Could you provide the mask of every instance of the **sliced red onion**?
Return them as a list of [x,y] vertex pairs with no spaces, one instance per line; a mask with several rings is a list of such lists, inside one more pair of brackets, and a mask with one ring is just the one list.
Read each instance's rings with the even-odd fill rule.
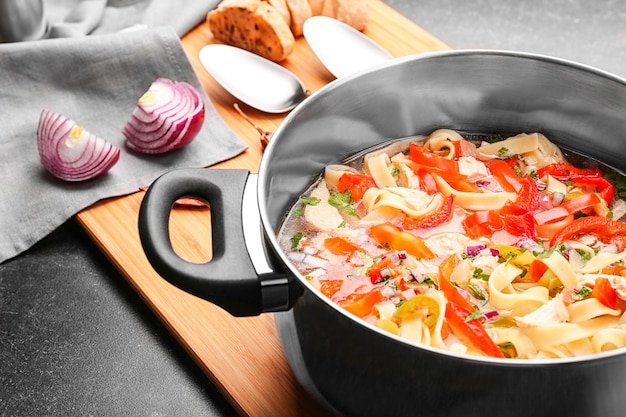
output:
[[499,314],[497,310],[490,310],[492,311],[488,311],[484,312],[484,317],[489,320],[493,319],[499,316]]
[[120,149],[107,141],[85,130],[73,121],[60,114],[44,109],[41,114],[37,132],[37,139],[38,151],[41,163],[50,173],[59,178],[68,181],[81,181],[90,179],[103,174],[113,167],[119,159]]
[[471,257],[475,257],[475,256],[479,255],[482,250],[487,248],[487,246],[483,244],[478,244],[480,245],[472,245],[467,247],[466,250],[466,254]]
[[204,103],[200,94],[193,86],[184,82],[176,82],[162,77],[153,82],[146,93],[140,98],[129,120],[123,128],[123,132],[127,140],[127,146],[135,151],[148,154],[159,154],[183,147],[192,141],[198,133],[204,121],[205,113]]

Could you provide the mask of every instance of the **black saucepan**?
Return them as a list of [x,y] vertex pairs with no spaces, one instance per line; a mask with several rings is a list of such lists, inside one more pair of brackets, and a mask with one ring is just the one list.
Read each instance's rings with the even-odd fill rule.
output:
[[[289,208],[325,166],[389,139],[428,133],[440,127],[470,132],[541,132],[562,147],[584,154],[619,170],[626,169],[626,80],[579,64],[543,56],[509,52],[468,50],[425,54],[396,59],[372,69],[332,83],[309,97],[290,113],[272,137],[256,176],[246,171],[207,169],[173,171],[156,180],[143,199],[139,220],[140,234],[146,255],[158,273],[182,289],[215,303],[237,316],[274,312],[282,343],[291,367],[302,384],[338,414],[357,416],[583,416],[622,417],[626,411],[626,349],[580,358],[552,360],[505,360],[459,355],[411,344],[351,316],[315,290],[291,264],[277,243],[276,234]],[[210,202],[213,232],[213,260],[206,264],[192,264],[175,256],[168,238],[168,219],[173,201],[189,194]]]

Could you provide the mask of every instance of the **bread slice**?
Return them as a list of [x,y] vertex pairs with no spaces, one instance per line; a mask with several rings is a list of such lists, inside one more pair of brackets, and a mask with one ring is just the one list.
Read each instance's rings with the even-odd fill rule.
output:
[[367,3],[367,0],[332,0],[334,3],[335,18],[351,26],[360,31],[363,31],[367,26],[369,22],[369,11]]
[[321,15],[333,18],[336,18],[336,13],[335,6],[336,0],[324,0]]
[[303,34],[302,29],[305,21],[312,16],[312,12],[308,0],[286,0],[287,5],[290,11],[291,19],[291,31],[295,37],[301,36]]
[[287,5],[286,0],[261,0],[263,1],[274,7],[281,15],[284,19],[288,26],[291,26],[291,17],[289,9]]
[[223,0],[217,8],[209,12],[207,16],[207,23],[215,39],[228,44],[242,48],[274,61],[282,61],[293,51],[295,44],[295,39],[289,27],[279,12],[272,6],[260,0]]
[[311,10],[313,16],[315,16],[322,15],[325,0],[308,0]]

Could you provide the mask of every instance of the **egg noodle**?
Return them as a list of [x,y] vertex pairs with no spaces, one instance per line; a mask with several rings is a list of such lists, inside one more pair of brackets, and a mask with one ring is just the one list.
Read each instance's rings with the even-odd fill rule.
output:
[[608,168],[568,155],[539,132],[505,137],[497,135],[469,136],[443,128],[425,137],[395,143],[345,164],[330,165],[293,208],[279,234],[279,242],[293,264],[318,291],[351,313],[384,330],[418,343],[453,352],[505,358],[532,359],[580,356],[626,347],[626,223],[618,221],[626,214],[626,204],[619,195],[622,176]]

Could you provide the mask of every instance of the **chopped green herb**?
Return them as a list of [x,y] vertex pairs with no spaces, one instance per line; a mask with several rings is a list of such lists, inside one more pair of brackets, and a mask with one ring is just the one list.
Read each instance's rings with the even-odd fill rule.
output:
[[523,175],[523,173],[521,169],[518,165],[514,165],[514,167],[513,168],[517,176],[517,177],[521,178]]
[[309,205],[314,206],[318,205],[321,201],[320,198],[311,196],[302,196],[301,199],[301,201],[305,204]]
[[529,175],[532,179],[536,180],[540,180],[539,179],[537,172],[534,170],[532,170]]
[[484,315],[482,313],[480,310],[476,310],[470,314],[465,318],[465,322],[469,322],[480,318]]
[[297,217],[303,214],[305,205],[309,205],[314,206],[318,205],[321,201],[319,198],[310,196],[301,196],[300,199],[301,204],[300,204],[294,209],[293,214],[294,217]]
[[591,295],[592,291],[592,289],[586,286],[583,286],[580,290],[572,292],[571,296],[574,300],[578,301],[582,300]]
[[291,247],[292,250],[296,250],[299,248],[301,239],[303,238],[303,236],[302,232],[297,232],[294,236],[290,238],[291,244],[292,244]]
[[509,151],[509,149],[505,147],[501,147],[497,152],[498,156],[503,157],[507,155]]
[[358,215],[354,206],[354,203],[351,199],[351,190],[347,190],[343,193],[336,191],[332,191],[329,198],[328,203],[332,206],[342,211],[347,214],[360,218],[360,216]]
[[432,278],[428,277],[427,277],[421,282],[425,284],[429,287],[435,287],[435,283]]
[[482,301],[487,301],[487,297],[485,295],[480,289],[475,286],[471,284],[468,284],[468,288],[474,296],[478,299]]
[[576,252],[581,256],[581,260],[585,261],[589,261],[591,259],[592,255],[590,252],[584,250],[576,249]]
[[344,228],[346,227],[346,223],[347,222],[343,221],[339,224],[338,228]]
[[390,172],[393,177],[397,177],[399,175],[400,171],[397,167],[394,166],[391,170],[391,172]]
[[483,281],[488,281],[490,276],[490,275],[483,272],[482,268],[475,268],[472,273],[472,277],[478,279],[485,280]]

